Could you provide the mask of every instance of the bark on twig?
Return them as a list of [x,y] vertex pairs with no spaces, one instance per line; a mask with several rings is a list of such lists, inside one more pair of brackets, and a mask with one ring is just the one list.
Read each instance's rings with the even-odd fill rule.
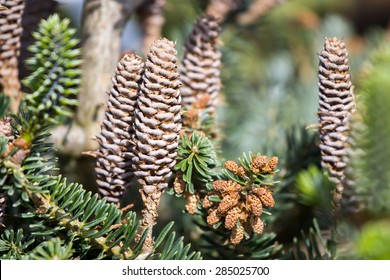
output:
[[167,0],[145,0],[142,4],[137,10],[138,18],[139,16],[140,25],[143,31],[143,35],[142,50],[143,54],[146,56],[149,51],[150,47],[153,42],[161,37],[162,28],[165,21],[164,14],[164,8]]
[[285,0],[254,0],[247,11],[239,15],[238,14],[237,20],[239,24],[244,25],[248,25],[253,23],[263,16],[269,11],[276,6],[284,1]]
[[207,6],[205,14],[214,16],[219,23],[223,22],[230,12],[238,8],[240,0],[210,0],[208,6]]

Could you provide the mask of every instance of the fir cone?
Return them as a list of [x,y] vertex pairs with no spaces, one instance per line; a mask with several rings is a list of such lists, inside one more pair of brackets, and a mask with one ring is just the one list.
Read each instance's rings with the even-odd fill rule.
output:
[[347,146],[350,114],[355,110],[355,102],[351,80],[349,73],[348,58],[348,53],[344,42],[335,38],[330,39],[326,38],[324,46],[319,56],[319,105],[320,141],[320,146],[322,158],[322,167],[326,169],[329,173],[329,178],[337,184],[334,196],[335,204],[340,199],[343,189],[341,182],[344,180],[344,172],[347,162]]
[[142,59],[134,54],[125,54],[118,64],[112,79],[113,85],[109,94],[105,116],[102,125],[100,134],[97,138],[99,145],[99,149],[95,153],[97,158],[96,165],[97,182],[99,193],[110,202],[119,203],[121,197],[126,188],[129,184],[133,173],[131,169],[132,165],[131,158],[131,151],[132,147],[131,140],[133,119],[136,100],[138,96],[139,83],[143,69]]
[[167,187],[167,183],[164,182],[167,177],[171,175],[174,166],[176,162],[179,132],[181,127],[181,110],[179,89],[180,83],[178,79],[176,51],[173,43],[165,39],[161,39],[154,42],[149,53],[141,87],[140,94],[135,112],[134,131],[133,139],[134,143],[134,151],[133,164],[134,172],[143,188],[146,194],[150,194]]
[[236,174],[244,178],[244,177],[248,177],[247,176],[246,172],[243,166],[239,166]]
[[254,233],[258,234],[262,234],[264,229],[264,224],[262,220],[261,220],[259,216],[253,216],[253,214],[250,218],[250,222],[251,228],[252,228]]
[[20,51],[20,37],[22,33],[22,26],[21,24],[24,7],[24,0],[2,0],[0,3],[7,9],[1,9],[0,12],[0,83],[5,94],[11,98],[10,111],[17,112],[21,98],[20,85],[18,75],[18,58]]
[[265,193],[267,189],[265,187],[261,187],[261,186],[259,187],[252,187],[252,192],[259,196],[260,197]]
[[244,229],[241,225],[240,227],[237,226],[232,229],[230,237],[230,242],[234,245],[238,245],[242,240],[244,236]]
[[[182,99],[182,104],[184,109],[188,110],[194,107],[205,106],[199,109],[207,109],[210,113],[214,113],[218,101],[218,97],[221,85],[220,78],[221,54],[217,47],[217,39],[219,35],[220,28],[214,17],[210,16],[202,16],[197,22],[185,45],[185,52],[180,69],[180,76],[183,86],[181,89]],[[202,104],[204,100],[208,100],[206,104]]]

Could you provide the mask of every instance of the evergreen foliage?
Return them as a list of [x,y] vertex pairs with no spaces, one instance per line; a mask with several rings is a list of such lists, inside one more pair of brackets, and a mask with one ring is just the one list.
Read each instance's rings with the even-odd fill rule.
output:
[[72,116],[72,107],[78,104],[76,97],[80,81],[80,68],[81,60],[79,59],[80,53],[78,46],[79,41],[73,36],[76,32],[75,28],[70,28],[70,19],[64,19],[62,21],[58,15],[53,15],[40,23],[38,32],[33,34],[36,41],[28,50],[34,55],[26,61],[32,72],[30,76],[24,81],[25,86],[31,90],[31,94],[26,95],[26,102],[27,108],[36,119],[36,123],[48,121],[57,124],[60,117],[68,117]]

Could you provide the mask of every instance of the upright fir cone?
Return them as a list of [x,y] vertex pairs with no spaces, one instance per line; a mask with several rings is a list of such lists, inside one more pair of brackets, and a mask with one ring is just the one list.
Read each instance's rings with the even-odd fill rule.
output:
[[329,173],[329,178],[336,183],[336,188],[334,192],[334,202],[337,208],[342,195],[343,189],[342,183],[345,176],[344,171],[347,164],[347,145],[349,130],[349,121],[351,113],[355,111],[355,102],[351,80],[351,76],[349,75],[348,54],[345,43],[337,38],[325,39],[325,44],[319,56],[319,105],[320,141],[320,146],[322,158],[322,167],[327,169]]
[[179,86],[180,88],[179,74],[177,70],[177,54],[174,43],[166,39],[161,39],[154,42],[152,45],[145,64],[145,71],[142,77],[142,83],[135,113],[133,143],[134,141],[134,149],[133,166],[134,172],[142,186],[141,193],[145,207],[143,211],[143,219],[141,227],[141,231],[148,229],[148,236],[144,244],[144,251],[150,251],[153,245],[152,236],[152,228],[155,223],[160,198],[164,190],[167,186],[166,179],[171,174],[176,162],[179,133],[181,126],[181,104]]
[[98,189],[101,196],[106,198],[108,202],[119,204],[122,195],[128,185],[133,174],[132,169],[132,148],[131,139],[133,132],[134,111],[136,102],[138,96],[139,84],[143,69],[143,63],[140,57],[134,54],[125,54],[118,64],[112,79],[113,86],[110,90],[104,119],[101,128],[101,132],[97,139],[99,143],[99,149],[93,153],[96,157],[96,170]]
[[11,98],[10,110],[14,112],[18,111],[19,104],[21,99],[20,84],[18,76],[18,58],[20,51],[20,37],[22,33],[22,28],[21,21],[25,3],[24,0],[1,0],[0,3],[7,9],[0,9],[0,83],[5,94]]
[[216,107],[221,86],[220,78],[221,54],[217,46],[217,41],[220,31],[220,27],[214,16],[202,16],[196,23],[193,30],[188,39],[185,45],[185,52],[179,72],[181,81],[183,85],[181,89],[182,99],[182,104],[184,109],[188,110],[194,107],[203,107],[199,109],[207,109],[210,113],[214,113]]

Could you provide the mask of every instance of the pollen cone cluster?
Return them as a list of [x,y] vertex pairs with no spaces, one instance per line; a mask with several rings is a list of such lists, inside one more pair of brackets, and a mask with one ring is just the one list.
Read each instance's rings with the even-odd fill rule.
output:
[[348,53],[344,42],[335,38],[330,39],[326,38],[324,47],[319,56],[319,105],[320,141],[320,146],[322,158],[322,165],[329,173],[329,178],[336,183],[336,189],[334,193],[334,201],[337,205],[341,197],[343,190],[342,182],[345,176],[344,173],[347,163],[347,149],[350,115],[355,109],[355,103],[348,63]]
[[143,62],[136,54],[125,54],[118,64],[112,79],[113,86],[110,90],[105,115],[101,128],[101,132],[97,139],[99,143],[99,150],[93,153],[97,156],[96,167],[97,181],[99,193],[110,202],[119,203],[122,195],[128,185],[133,174],[132,169],[131,152],[132,148],[131,139],[135,105],[138,95],[139,84],[143,68]]
[[185,110],[190,110],[191,108],[206,109],[212,114],[215,113],[215,107],[216,107],[221,86],[220,78],[221,54],[217,46],[217,41],[220,31],[220,27],[216,20],[213,16],[202,16],[196,23],[193,30],[188,39],[185,45],[185,52],[180,69],[180,78],[183,85],[181,89],[182,99],[182,104]]
[[[233,180],[215,180],[212,186],[213,190],[202,200],[202,207],[208,210],[207,223],[211,226],[219,226],[218,223],[223,224],[224,228],[230,231],[230,242],[235,245],[239,244],[244,238],[248,239],[253,233],[258,234],[263,234],[264,224],[261,218],[264,208],[272,208],[275,204],[273,196],[273,192],[267,185],[258,185],[245,183],[241,184]],[[258,174],[273,174],[277,164],[277,157],[269,158],[264,156],[260,159],[258,155],[252,158],[252,166],[257,166],[255,170]],[[252,170],[247,170],[242,166],[233,161],[226,161],[225,168],[241,178],[240,182],[250,180],[250,173],[257,174]],[[265,160],[261,165],[256,165],[258,160]],[[220,199],[215,200],[216,196]]]
[[0,84],[5,94],[11,98],[11,104],[10,109],[15,112],[19,109],[18,108],[21,96],[20,89],[20,85],[18,77],[18,58],[20,51],[20,39],[22,32],[22,28],[21,21],[25,3],[24,0],[2,0],[0,3],[6,9],[0,9]]

